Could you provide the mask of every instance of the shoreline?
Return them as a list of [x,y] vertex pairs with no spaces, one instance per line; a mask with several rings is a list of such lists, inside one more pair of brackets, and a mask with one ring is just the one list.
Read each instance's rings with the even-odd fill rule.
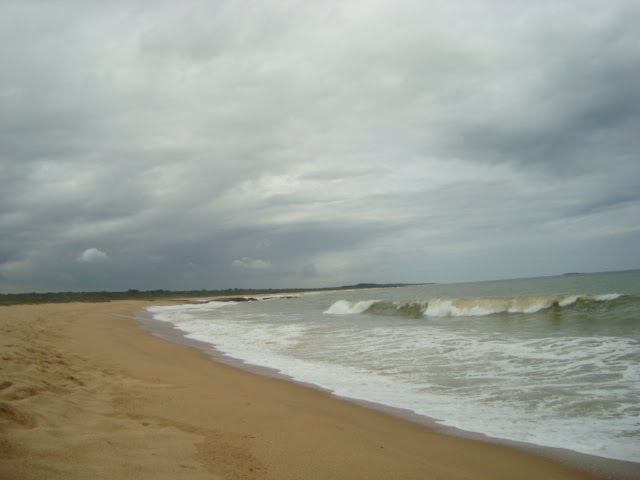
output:
[[[337,399],[348,401],[360,406],[409,421],[443,435],[467,439],[504,446],[539,455],[599,476],[612,480],[633,480],[640,477],[640,463],[593,455],[571,450],[500,438],[441,424],[435,419],[410,410],[362,399],[337,395],[329,389],[315,384],[296,379],[276,369],[250,363],[222,352],[213,344],[186,337],[186,333],[170,323],[155,319],[150,311],[143,309],[130,318],[142,323],[143,327],[153,334],[168,341],[200,349],[214,361],[254,374],[291,382],[303,387],[317,390]],[[216,301],[216,297],[204,301]]]
[[198,348],[159,338],[132,317],[147,306],[177,302],[120,301],[103,304],[55,304],[1,307],[0,316],[0,478],[121,478],[224,479],[247,478],[277,479],[300,478],[437,478],[502,479],[523,478],[592,479],[601,477],[541,455],[506,445],[448,435],[436,430],[288,380],[264,376],[217,361]]

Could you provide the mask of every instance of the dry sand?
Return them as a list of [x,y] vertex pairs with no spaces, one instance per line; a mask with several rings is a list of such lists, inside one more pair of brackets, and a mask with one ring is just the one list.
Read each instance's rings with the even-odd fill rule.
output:
[[0,307],[0,479],[280,479],[537,479],[581,479],[594,477],[548,459],[506,446],[444,435],[406,420],[332,397],[324,392],[279,379],[264,377],[219,363],[197,349],[169,342],[148,333],[135,321],[118,315],[131,315],[146,304],[126,301],[101,304],[64,304]]

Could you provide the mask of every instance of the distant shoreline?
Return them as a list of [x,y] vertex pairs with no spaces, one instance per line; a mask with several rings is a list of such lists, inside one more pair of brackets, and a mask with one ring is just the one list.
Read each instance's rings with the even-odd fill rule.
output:
[[133,289],[125,291],[66,292],[26,293],[0,294],[0,306],[27,304],[36,304],[81,302],[98,303],[124,300],[163,301],[179,301],[185,299],[208,297],[238,297],[258,295],[293,294],[311,292],[325,292],[345,290],[401,287],[419,285],[428,285],[433,283],[386,283],[382,284],[370,283],[360,283],[355,285],[348,285],[336,287],[308,288],[256,289],[250,289],[196,290],[179,291],[167,290],[148,290],[144,291]]

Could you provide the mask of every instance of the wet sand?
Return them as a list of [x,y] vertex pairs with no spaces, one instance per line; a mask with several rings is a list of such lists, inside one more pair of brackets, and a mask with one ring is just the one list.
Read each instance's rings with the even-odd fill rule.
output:
[[335,397],[322,391],[280,379],[262,376],[218,362],[196,348],[169,342],[153,335],[129,317],[148,303],[126,301],[96,304],[80,303],[0,307],[0,479],[134,478],[139,479],[430,479],[586,479],[598,477],[551,459],[508,446],[446,435],[418,424]]

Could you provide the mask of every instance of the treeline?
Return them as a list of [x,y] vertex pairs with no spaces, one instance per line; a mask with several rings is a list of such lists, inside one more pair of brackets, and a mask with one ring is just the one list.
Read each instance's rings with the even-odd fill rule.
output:
[[266,289],[262,290],[254,289],[197,290],[183,291],[155,290],[142,291],[131,289],[123,292],[102,291],[98,292],[64,292],[36,293],[0,294],[0,305],[55,303],[76,302],[106,302],[120,300],[165,300],[185,298],[204,297],[268,294],[307,291],[309,289],[286,289],[282,290]]
[[408,286],[413,284],[400,283],[390,284],[360,283],[361,284],[337,287],[317,288],[254,289],[243,289],[205,290],[174,291],[168,290],[150,290],[142,291],[134,289],[118,292],[109,291],[91,292],[67,292],[0,294],[0,306],[23,304],[60,303],[71,302],[106,302],[120,300],[168,300],[188,298],[263,295],[287,293],[296,293],[314,291],[327,291],[353,289],[380,288]]
[[357,289],[380,288],[390,288],[403,287],[415,285],[427,285],[432,283],[387,283],[383,284],[371,283],[359,283],[359,284],[344,286],[336,288],[336,290],[343,289]]

